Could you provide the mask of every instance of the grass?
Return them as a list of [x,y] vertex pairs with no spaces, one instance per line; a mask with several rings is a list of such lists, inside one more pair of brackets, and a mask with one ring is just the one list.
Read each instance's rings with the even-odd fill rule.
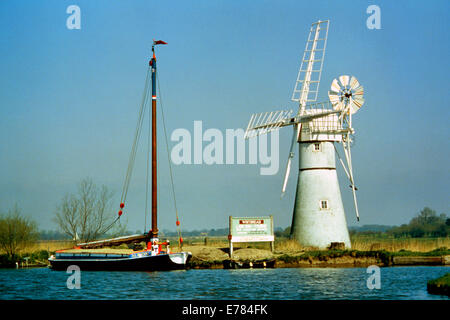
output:
[[[370,257],[375,257],[385,262],[389,262],[393,256],[431,256],[450,255],[450,238],[390,238],[385,235],[363,235],[357,234],[351,236],[352,247],[351,250],[318,250],[318,248],[301,246],[297,241],[280,237],[275,240],[274,253],[287,262],[294,260],[298,261],[308,259],[326,259],[346,255]],[[35,260],[46,261],[49,255],[58,250],[73,248],[74,244],[72,241],[58,240],[47,240],[43,241],[38,241],[18,254],[20,258],[31,257],[30,262]],[[187,246],[205,245],[216,248],[227,248],[229,244],[227,237],[186,237],[183,244]],[[251,248],[269,250],[271,249],[269,242],[262,242],[258,243],[233,243],[234,249],[243,248]],[[172,250],[177,251],[178,247],[178,239],[174,238],[170,238]],[[0,252],[0,265],[4,265],[8,262],[3,252]]]
[[48,257],[56,251],[62,249],[71,248],[75,245],[72,241],[60,240],[44,240],[40,241],[37,241],[31,245],[16,253],[16,257],[13,262],[10,257],[8,257],[4,251],[0,250],[0,267],[15,267],[15,261],[19,261],[21,262],[25,261],[24,258],[29,258],[28,261],[29,264],[43,264],[47,263]]
[[[319,250],[315,251],[307,251],[300,255],[296,255],[284,254],[276,258],[286,263],[294,263],[310,261],[321,261],[323,262],[337,258],[347,257],[348,258],[375,258],[384,265],[388,266],[392,264],[392,253],[385,251],[367,251],[345,250]],[[353,263],[352,259],[349,263]]]
[[325,261],[336,258],[342,257],[365,258],[375,258],[382,262],[385,265],[392,265],[392,258],[395,256],[437,256],[450,255],[450,250],[444,247],[427,252],[418,252],[403,250],[396,252],[391,252],[384,250],[371,251],[347,250],[315,250],[305,251],[301,254],[294,254],[284,253],[276,259],[289,263],[293,263],[301,261],[314,260]]
[[404,250],[416,252],[427,252],[444,247],[450,248],[450,238],[395,238],[372,235],[352,235],[351,239],[352,249],[363,251],[384,250],[392,252],[397,252],[401,250]]
[[[404,250],[415,252],[427,252],[444,247],[450,248],[450,238],[391,238],[379,236],[372,236],[354,235],[351,237],[352,249],[362,251],[378,251],[383,250],[393,252]],[[205,237],[189,237],[184,239],[184,245],[205,245],[220,248],[228,247],[229,243],[227,237],[207,237],[205,243]],[[276,238],[275,243],[275,251],[289,252],[317,250],[317,248],[301,246],[297,241],[286,238]],[[42,250],[55,251],[60,249],[71,248],[74,244],[70,241],[40,241],[25,251],[31,252]],[[233,243],[234,248],[253,248],[270,250],[270,244],[265,242],[258,243]],[[178,247],[178,240],[175,238],[170,238],[172,247]]]
[[[311,247],[304,247],[294,240],[283,238],[276,239],[275,244],[274,256],[278,261],[282,261],[286,263],[298,263],[302,264],[314,261],[318,263],[340,258],[338,263],[345,263],[346,260],[352,261],[358,257],[363,264],[367,257],[371,262],[374,259],[383,265],[388,266],[393,264],[393,257],[398,256],[439,256],[450,255],[450,250],[443,246],[435,248],[436,246],[448,243],[448,239],[380,239],[380,237],[367,237],[365,246],[358,247],[353,245],[352,249],[340,250],[321,250]],[[39,241],[21,252],[17,257],[19,262],[24,261],[24,258],[29,257],[29,264],[43,263],[47,262],[47,258],[57,250],[72,248],[74,243],[65,241]],[[206,242],[207,247],[212,248],[220,249],[227,248],[229,244],[226,237],[209,237]],[[249,248],[270,250],[270,243],[236,243],[235,249],[242,248]],[[192,249],[196,247],[201,248],[205,245],[205,239],[201,237],[184,240],[184,245]],[[16,264],[0,252],[0,266],[5,267],[14,267]],[[222,261],[214,261],[218,259],[211,257],[210,261],[203,262],[199,263],[210,267],[215,264],[220,265]],[[172,250],[178,251],[178,241],[170,238]],[[121,246],[115,247],[117,250],[130,251],[128,245],[122,244]],[[384,240],[386,246],[381,245],[373,246],[374,243],[379,244]],[[371,248],[368,250],[362,250],[358,248]],[[398,249],[395,251],[385,250],[390,249]],[[362,242],[361,237],[357,240]],[[419,247],[417,243],[423,244]],[[423,250],[432,248],[432,250]]]
[[26,266],[26,262],[25,258],[27,258],[29,265],[39,265],[43,266],[47,265],[47,260],[50,254],[47,250],[40,250],[29,253],[25,252],[17,255],[15,259],[13,260],[5,254],[0,254],[0,267],[16,267],[15,262],[18,261],[21,265]]
[[73,241],[61,240],[40,240],[29,246],[23,251],[26,252],[33,252],[37,251],[46,250],[50,252],[53,252],[57,250],[65,249],[74,247],[74,243]]
[[439,285],[445,285],[450,286],[450,273],[448,273],[443,276],[439,278],[432,280],[428,281],[428,283]]
[[[352,249],[360,251],[381,251],[383,250],[391,252],[407,251],[416,252],[428,252],[445,247],[450,248],[450,238],[392,238],[376,235],[351,235]],[[31,253],[43,250],[51,252],[62,249],[72,248],[75,244],[71,241],[59,240],[45,240],[38,241],[22,251]],[[184,240],[184,245],[205,245],[220,248],[225,248],[229,246],[228,237],[207,237],[205,242],[205,237],[189,237]],[[303,247],[297,241],[281,237],[275,239],[275,252],[289,252],[312,251],[317,250],[317,248],[311,247]],[[270,250],[270,243],[265,242],[259,243],[233,243],[234,248],[253,248]],[[172,247],[178,247],[178,240],[175,238],[170,238]]]
[[[450,248],[450,238],[392,238],[377,236],[363,236],[357,235],[351,237],[352,250],[365,251],[382,251],[397,252],[401,251],[422,252],[429,252],[443,247]],[[294,240],[292,240],[285,238],[278,238],[275,242],[275,251],[289,252],[300,251],[312,251],[317,250],[317,248],[309,247],[304,247]]]
[[450,273],[448,273],[443,276],[439,278],[432,280],[428,281],[427,285],[427,289],[430,293],[435,294],[439,294],[446,295],[450,296]]

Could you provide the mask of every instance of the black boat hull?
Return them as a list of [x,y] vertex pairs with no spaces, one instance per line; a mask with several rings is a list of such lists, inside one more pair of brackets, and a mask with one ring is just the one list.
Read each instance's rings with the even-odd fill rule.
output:
[[167,254],[162,254],[153,256],[149,255],[133,257],[113,258],[100,258],[73,255],[70,257],[53,257],[49,258],[50,268],[54,270],[62,270],[66,271],[69,266],[74,265],[79,267],[83,271],[157,271],[172,270],[185,269],[189,260],[193,255],[189,252],[181,252],[183,253]]

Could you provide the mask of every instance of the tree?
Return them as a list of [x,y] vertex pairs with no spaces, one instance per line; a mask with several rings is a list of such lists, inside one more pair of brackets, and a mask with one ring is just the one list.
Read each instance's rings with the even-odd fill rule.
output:
[[446,237],[449,233],[449,225],[445,223],[448,219],[447,220],[447,216],[444,212],[438,216],[435,211],[427,207],[425,207],[422,211],[407,224],[397,227],[392,228],[389,232],[390,233],[397,237],[408,236],[416,238],[421,237]]
[[275,234],[277,237],[289,237],[290,235],[291,227],[289,226],[288,228],[287,226],[284,230],[276,231]]
[[0,217],[0,248],[4,251],[11,260],[14,260],[18,253],[38,238],[37,225],[34,221],[21,215],[21,211],[16,204],[12,209],[9,209],[7,214]]
[[63,232],[76,241],[87,242],[96,240],[107,231],[107,228],[114,222],[114,216],[111,212],[111,208],[110,203],[112,198],[112,194],[105,185],[98,187],[94,184],[90,178],[84,178],[78,185],[78,192],[75,194],[66,194],[57,208],[55,216],[55,220]]
[[435,211],[427,207],[425,207],[419,214],[419,215],[411,220],[410,224],[416,224],[421,226],[435,224],[440,222],[441,221],[440,217],[437,216]]

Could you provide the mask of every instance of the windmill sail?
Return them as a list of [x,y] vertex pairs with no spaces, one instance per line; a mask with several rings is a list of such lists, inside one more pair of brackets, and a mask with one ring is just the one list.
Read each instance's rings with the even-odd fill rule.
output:
[[246,139],[271,132],[271,131],[278,130],[280,126],[284,124],[287,119],[291,118],[292,110],[282,110],[280,111],[268,112],[253,114],[250,119],[244,136]]
[[302,124],[301,123],[296,126],[293,127],[293,134],[290,148],[288,160],[286,168],[286,170],[283,182],[282,191],[282,195],[280,196],[283,196],[286,190],[287,184],[289,178],[291,165],[292,160],[295,154],[294,152],[294,148],[298,140],[301,129]]
[[329,20],[324,21],[319,21],[312,24],[303,56],[301,62],[291,100],[294,101],[299,102],[302,110],[307,102],[313,102],[317,100],[321,75],[323,66],[327,41],[329,24]]

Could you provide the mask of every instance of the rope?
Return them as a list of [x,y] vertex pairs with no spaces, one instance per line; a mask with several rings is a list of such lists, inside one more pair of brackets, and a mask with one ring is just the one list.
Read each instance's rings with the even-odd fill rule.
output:
[[116,218],[109,226],[105,228],[105,230],[98,234],[102,235],[109,231],[113,226],[120,218],[120,216]]
[[177,206],[176,199],[174,184],[173,174],[170,157],[169,146],[168,142],[166,126],[165,121],[164,110],[163,106],[162,95],[160,89],[159,79],[158,74],[156,76],[158,84],[158,92],[159,94],[162,118],[164,132],[166,148],[169,166],[170,177],[171,181],[172,192],[174,203],[176,218],[177,224],[176,222],[178,236],[180,240],[179,244],[182,248],[181,235],[181,228],[179,224],[179,219]]
[[[126,199],[128,190],[135,161],[137,148],[141,132],[143,119],[144,118],[146,106],[148,102],[148,95],[149,77],[151,69],[149,66],[147,72],[143,95],[140,108],[134,139],[131,151],[127,170],[121,196],[121,208]],[[101,232],[98,234],[104,234],[110,230],[116,222],[120,220],[120,214],[116,219]]]
[[[134,167],[138,143],[141,135],[142,125],[145,114],[146,107],[148,103],[148,95],[149,77],[151,69],[150,66],[147,71],[145,85],[136,128],[134,139],[131,151],[127,170],[123,187],[121,198],[121,203],[125,203],[133,169]],[[170,155],[165,120],[161,93],[160,88],[158,75],[156,75],[158,83],[158,91],[160,99],[161,111],[162,116],[164,133],[166,148],[168,159],[172,191],[176,216],[177,233],[180,240],[179,244],[182,248],[181,237],[181,229],[179,223],[179,219],[174,184],[173,173],[170,159]],[[149,126],[148,141],[147,163],[146,186],[145,218],[145,231],[146,229],[146,225],[148,206],[148,199],[149,163],[150,141],[151,126]],[[112,226],[120,219],[120,215],[101,233],[103,234],[110,230]],[[149,114],[149,121],[151,121],[150,112]]]
[[[128,165],[124,183],[122,191],[121,200],[121,204],[124,204],[126,199],[128,190],[135,161],[137,149],[138,144],[141,132],[143,119],[145,114],[145,110],[148,102],[149,77],[151,69],[150,66],[147,71],[146,78],[143,95],[140,108],[134,139],[131,151]],[[120,220],[120,214],[106,229],[99,234],[104,234],[110,230],[116,222]]]
[[135,161],[137,148],[141,132],[143,119],[144,117],[146,107],[148,100],[148,93],[149,77],[151,69],[150,66],[147,71],[145,86],[138,118],[134,139],[130,155],[129,162],[127,170],[124,184],[121,197],[121,203],[125,203],[133,169]]

